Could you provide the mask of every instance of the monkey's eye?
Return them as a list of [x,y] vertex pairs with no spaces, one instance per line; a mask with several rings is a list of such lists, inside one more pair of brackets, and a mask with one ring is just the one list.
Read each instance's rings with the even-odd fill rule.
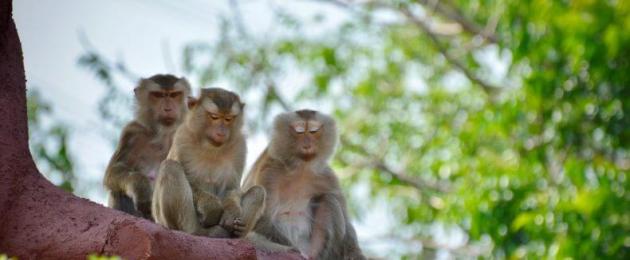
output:
[[319,126],[309,126],[309,132],[311,133],[315,133],[319,131],[321,127]]
[[293,128],[296,133],[300,134],[304,133],[306,129],[305,128],[303,125],[297,125],[293,127]]
[[179,96],[183,93],[181,92],[174,92],[170,93],[169,97],[174,98],[180,97]]
[[150,95],[155,98],[162,98],[166,95],[164,93],[157,91],[152,91],[154,92],[150,92]]
[[224,120],[229,123],[230,122],[233,120],[233,117],[225,117]]
[[219,118],[219,116],[215,114],[209,114],[208,116],[213,120],[218,120]]
[[308,130],[310,133],[314,133],[318,132],[321,128],[322,124],[318,121],[312,120],[310,121],[308,121]]

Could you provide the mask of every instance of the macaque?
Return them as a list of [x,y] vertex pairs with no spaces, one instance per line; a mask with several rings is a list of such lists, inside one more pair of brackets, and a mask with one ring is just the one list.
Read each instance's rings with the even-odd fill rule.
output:
[[109,191],[109,197],[108,206],[141,217],[152,219],[151,212],[152,187],[161,162],[165,159],[172,143],[173,134],[187,112],[187,99],[190,93],[190,86],[186,79],[164,74],[158,74],[149,78],[141,79],[134,91],[136,103],[135,119],[126,125],[123,130],[116,150],[109,163],[104,178],[104,185]]
[[334,151],[338,136],[334,120],[328,116],[312,110],[301,110],[281,114],[275,118],[270,144],[255,163],[244,183],[244,189],[258,185],[264,187],[267,193],[265,211],[254,231],[275,242],[294,246],[304,255],[310,259],[365,259],[358,245],[355,231],[349,220],[345,200],[334,172],[327,164]]
[[211,88],[201,90],[201,96],[195,101],[190,103],[190,109],[183,124],[176,131],[171,149],[166,159],[161,165],[156,183],[153,199],[153,215],[157,223],[171,229],[180,230],[192,234],[213,237],[245,237],[263,212],[265,192],[261,186],[254,186],[241,194],[240,183],[246,158],[246,142],[241,130],[244,118],[244,105],[237,94],[223,89]]

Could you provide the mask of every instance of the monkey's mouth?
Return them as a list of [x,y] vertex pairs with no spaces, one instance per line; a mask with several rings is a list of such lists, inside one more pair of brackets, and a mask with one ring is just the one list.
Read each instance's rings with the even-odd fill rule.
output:
[[300,154],[300,158],[305,161],[309,161],[314,158],[316,157],[316,153],[314,152],[303,152],[301,153]]
[[169,126],[173,125],[177,120],[175,117],[161,117],[160,116],[159,121],[162,125]]
[[216,147],[219,147],[223,145],[226,141],[226,139],[225,138],[217,140],[217,138],[209,137],[207,138],[210,143],[211,144]]

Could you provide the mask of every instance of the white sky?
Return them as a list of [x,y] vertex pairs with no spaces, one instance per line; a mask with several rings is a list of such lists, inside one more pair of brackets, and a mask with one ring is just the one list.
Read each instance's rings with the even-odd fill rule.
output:
[[[168,1],[124,1],[120,0],[108,1],[79,1],[75,0],[57,1],[20,0],[14,2],[14,14],[24,53],[26,74],[29,87],[37,88],[46,100],[52,103],[56,118],[65,122],[71,127],[70,149],[75,156],[79,180],[100,183],[107,163],[113,151],[113,147],[98,128],[102,126],[98,112],[97,102],[103,94],[104,88],[87,70],[76,65],[78,58],[84,51],[79,40],[79,35],[82,31],[98,51],[108,58],[121,58],[136,73],[145,77],[158,73],[174,73],[168,69],[163,56],[163,49],[168,46],[172,59],[178,64],[181,59],[181,51],[186,43],[194,41],[211,41],[216,32],[215,27],[217,23],[216,15],[221,9],[225,10],[224,1],[189,1],[183,5]],[[79,194],[99,203],[105,203],[106,197],[101,185],[93,185],[87,193],[79,189]],[[125,86],[131,92],[133,84]]]

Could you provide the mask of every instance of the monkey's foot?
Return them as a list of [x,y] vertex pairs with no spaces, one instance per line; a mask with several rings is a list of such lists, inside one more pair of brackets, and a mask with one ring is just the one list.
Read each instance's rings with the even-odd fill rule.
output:
[[232,231],[236,237],[244,237],[249,231],[247,230],[247,226],[240,218],[236,218],[233,222],[232,227]]

